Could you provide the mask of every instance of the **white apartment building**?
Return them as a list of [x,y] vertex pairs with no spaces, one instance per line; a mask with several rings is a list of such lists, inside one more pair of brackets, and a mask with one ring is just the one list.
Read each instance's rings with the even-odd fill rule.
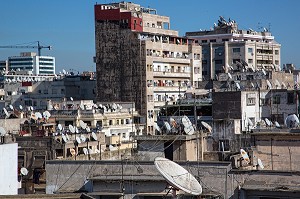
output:
[[247,30],[242,30],[238,29],[238,24],[233,20],[226,21],[223,17],[219,17],[218,24],[215,24],[213,29],[193,32],[187,32],[186,35],[189,38],[196,39],[198,44],[202,46],[202,72],[203,76],[206,80],[215,79],[217,74],[226,71],[225,67],[231,66],[236,70],[241,70],[243,66],[251,67],[255,70],[262,69],[266,71],[276,71],[280,70],[280,49],[281,45],[275,41],[274,36],[265,28],[260,33],[251,29]]
[[37,54],[33,52],[24,52],[19,54],[21,55],[19,56],[13,56],[8,58],[8,70],[11,71],[24,71],[28,73],[28,74],[37,75],[54,75],[55,73],[55,57],[47,56],[37,56]]

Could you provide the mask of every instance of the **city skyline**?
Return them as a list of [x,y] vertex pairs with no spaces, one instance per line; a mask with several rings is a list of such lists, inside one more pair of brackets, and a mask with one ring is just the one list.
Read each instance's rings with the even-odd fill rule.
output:
[[[0,33],[0,45],[13,45],[22,44],[26,45],[35,41],[40,41],[42,45],[46,46],[50,45],[54,48],[50,51],[43,48],[42,55],[56,56],[56,74],[63,69],[70,72],[85,71],[95,71],[95,65],[92,58],[95,54],[95,48],[94,5],[115,2],[106,0],[98,1],[49,1],[41,0],[38,4],[33,1],[23,1],[17,0],[13,3],[7,2],[2,2],[2,11],[0,14],[0,19],[2,27]],[[294,0],[287,3],[280,1],[266,1],[261,2],[257,0],[249,2],[244,1],[242,6],[241,1],[234,0],[229,3],[219,0],[213,2],[209,1],[202,1],[190,0],[184,3],[177,1],[166,0],[161,2],[156,0],[150,1],[136,0],[132,3],[140,4],[143,7],[150,7],[156,9],[158,14],[170,17],[171,25],[171,29],[179,31],[179,35],[184,36],[186,31],[209,30],[221,15],[226,19],[230,18],[236,21],[239,25],[239,29],[253,29],[257,31],[261,31],[263,27],[270,28],[275,40],[281,44],[281,56],[282,64],[289,63],[294,63],[298,68],[300,65],[300,59],[297,55],[297,47],[300,43],[297,37],[297,32],[300,31],[300,26],[297,19],[300,19],[297,9],[300,5],[299,1]],[[37,52],[37,49],[18,49],[0,48],[0,60],[5,60],[9,56],[18,56],[20,52],[29,51]]]

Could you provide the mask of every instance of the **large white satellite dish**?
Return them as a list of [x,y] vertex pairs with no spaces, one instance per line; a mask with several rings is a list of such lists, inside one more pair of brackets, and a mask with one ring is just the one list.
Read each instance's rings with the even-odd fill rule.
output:
[[73,101],[73,97],[70,97],[70,100]]
[[50,118],[51,115],[49,111],[48,112],[47,110],[43,112],[43,116],[46,118]]
[[12,110],[14,110],[13,104],[12,106],[10,103],[9,108]]
[[271,122],[268,118],[265,118],[265,123],[266,121],[267,126],[271,126],[272,123]]
[[169,130],[170,132],[171,128],[170,124],[166,121],[165,120],[164,125],[168,132]]
[[20,173],[24,176],[28,174],[28,172],[27,168],[23,167],[20,169]]
[[43,117],[41,113],[39,112],[35,112],[35,116],[39,119],[41,119]]
[[212,127],[207,123],[203,121],[201,121],[201,123],[211,134],[212,131]]
[[202,192],[202,187],[195,177],[191,174],[185,169],[183,167],[172,161],[162,157],[156,157],[154,161],[154,163],[157,169],[160,173],[173,188],[173,191],[177,191],[175,190],[178,189],[190,194],[195,195],[200,195]]
[[159,133],[161,130],[157,123],[155,121],[154,126],[155,128]]
[[276,121],[274,122],[276,127],[279,128],[281,128],[280,124]]
[[189,126],[184,127],[184,132],[188,135],[193,135],[195,132],[194,127],[191,125]]
[[23,108],[23,106],[21,105],[19,105],[19,109],[22,110]]

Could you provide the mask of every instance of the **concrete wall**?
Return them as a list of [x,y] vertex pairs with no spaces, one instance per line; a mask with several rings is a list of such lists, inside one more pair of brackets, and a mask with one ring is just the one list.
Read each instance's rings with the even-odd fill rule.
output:
[[[121,161],[47,161],[46,165],[47,175],[46,193],[51,194],[55,192],[73,192],[78,190],[86,184],[86,189],[98,192],[120,193],[120,184],[123,175],[125,186],[125,194],[131,194],[144,193],[150,191],[153,193],[157,193],[163,191],[166,186],[164,179],[156,169],[153,162],[129,160],[123,160],[123,164]],[[203,191],[205,194],[209,193],[225,195],[229,197],[233,195],[238,183],[234,179],[232,174],[229,174],[230,167],[230,163],[218,162],[214,163],[196,162],[182,162],[179,164],[184,167],[198,179],[203,187]],[[89,186],[88,180],[93,180],[93,187]],[[152,190],[149,189],[149,185],[156,185],[150,187]]]
[[18,178],[18,149],[18,145],[17,143],[13,143],[11,144],[0,144],[0,195],[14,195],[18,194],[18,185],[19,187]]

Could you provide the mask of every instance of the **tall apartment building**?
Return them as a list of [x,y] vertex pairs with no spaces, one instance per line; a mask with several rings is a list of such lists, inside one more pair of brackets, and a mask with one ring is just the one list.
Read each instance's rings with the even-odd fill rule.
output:
[[196,39],[198,44],[202,46],[202,60],[203,76],[206,80],[211,79],[215,79],[215,75],[221,72],[224,72],[223,66],[232,66],[237,69],[243,65],[247,65],[251,66],[255,69],[253,70],[262,69],[269,71],[277,70],[278,66],[280,66],[280,49],[281,45],[274,40],[274,37],[265,27],[263,32],[257,32],[251,29],[247,30],[242,30],[238,29],[238,24],[233,20],[226,21],[223,17],[219,17],[218,24],[215,24],[213,30],[206,31],[186,32],[186,37]]
[[201,46],[197,45],[194,40],[179,36],[177,31],[170,29],[170,17],[158,15],[155,9],[148,8],[144,8],[137,4],[122,2],[109,4],[95,5],[95,30],[96,56],[95,60],[96,64],[97,82],[97,101],[107,102],[112,101],[130,101],[135,102],[137,109],[141,115],[147,117],[147,133],[154,133],[154,123],[159,107],[168,102],[170,103],[174,102],[191,86],[202,80],[201,55]]
[[37,56],[36,53],[32,52],[24,52],[19,54],[21,55],[19,56],[13,56],[8,58],[8,70],[10,71],[12,70],[16,71],[18,70],[23,71],[29,74],[37,75],[41,74],[42,75],[51,75],[55,74],[55,58],[50,56]]

